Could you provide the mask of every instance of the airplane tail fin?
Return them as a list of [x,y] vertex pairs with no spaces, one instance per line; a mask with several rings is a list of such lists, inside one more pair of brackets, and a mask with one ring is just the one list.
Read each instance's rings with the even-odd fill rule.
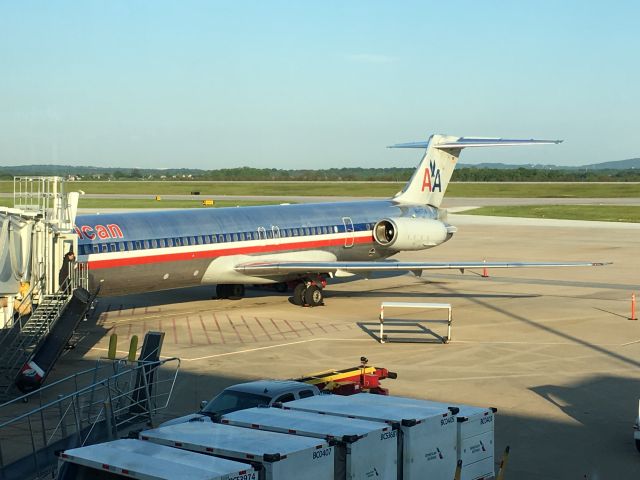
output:
[[461,137],[438,135],[432,135],[427,142],[419,142],[399,144],[388,147],[391,148],[418,148],[425,149],[424,155],[413,175],[400,193],[393,198],[400,203],[423,204],[439,207],[441,203],[462,149],[472,147],[515,146],[541,144],[558,144],[563,140],[528,140],[493,138]]

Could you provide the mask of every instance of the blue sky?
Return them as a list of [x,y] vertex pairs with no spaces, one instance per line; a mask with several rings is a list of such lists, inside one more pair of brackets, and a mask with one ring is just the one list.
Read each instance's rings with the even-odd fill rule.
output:
[[467,135],[565,139],[563,145],[465,152],[461,160],[466,163],[489,161],[578,165],[640,156],[640,31],[640,2],[592,2],[336,1],[313,2],[109,0],[101,1],[0,1],[0,165],[44,163],[109,166],[222,168],[240,166],[287,168],[317,168],[351,166],[407,166],[415,164],[418,152],[385,149],[391,143],[423,140],[431,133]]

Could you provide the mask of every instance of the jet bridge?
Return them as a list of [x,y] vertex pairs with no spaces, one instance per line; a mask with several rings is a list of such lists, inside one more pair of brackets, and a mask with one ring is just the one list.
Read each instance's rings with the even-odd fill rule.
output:
[[77,235],[74,228],[79,192],[67,192],[64,180],[59,177],[14,177],[13,208],[0,207],[0,396],[7,394],[22,366],[34,355],[65,310],[75,290],[79,288],[88,289],[87,269],[85,264],[76,263],[71,266],[69,277],[65,285],[58,285],[58,276],[65,253],[71,250],[77,253]]

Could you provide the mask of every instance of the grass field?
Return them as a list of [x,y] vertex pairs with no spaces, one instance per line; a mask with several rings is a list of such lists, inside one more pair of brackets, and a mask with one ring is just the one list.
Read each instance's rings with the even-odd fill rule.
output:
[[[318,182],[279,183],[273,182],[253,183],[231,182],[179,182],[175,181],[155,182],[146,181],[136,182],[75,182],[67,184],[68,190],[81,190],[89,194],[97,193],[142,194],[164,195],[173,194],[189,194],[194,191],[199,191],[202,196],[211,195],[293,195],[324,196],[389,197],[400,191],[404,183],[352,183]],[[447,197],[504,197],[527,198],[607,198],[640,197],[640,185],[627,183],[600,184],[594,183],[542,183],[538,184],[522,183],[451,183],[447,190]],[[13,193],[13,181],[0,181],[0,192]]]
[[544,206],[508,206],[484,207],[462,212],[460,214],[516,217],[562,219],[619,222],[627,222],[640,223],[640,207],[632,206],[588,205],[546,205]]
[[[133,200],[123,199],[91,199],[81,198],[79,202],[79,208],[102,209],[119,209],[117,208],[130,209],[163,208],[213,208],[211,207],[203,207],[201,201],[189,200],[166,200],[156,201],[152,199],[137,199]],[[225,207],[248,206],[276,204],[280,202],[248,201],[216,201],[214,207]],[[0,198],[0,206],[13,207],[13,198]]]

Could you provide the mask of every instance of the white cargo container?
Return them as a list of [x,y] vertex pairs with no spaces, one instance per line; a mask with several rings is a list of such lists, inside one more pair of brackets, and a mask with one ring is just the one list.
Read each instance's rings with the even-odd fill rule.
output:
[[333,480],[335,449],[324,440],[257,430],[205,422],[189,422],[140,432],[140,438],[159,444],[220,456],[239,461],[247,461],[262,464],[260,480],[287,480],[301,478],[312,480]]
[[373,404],[393,405],[398,407],[409,406],[431,409],[438,411],[449,408],[456,416],[457,424],[457,451],[458,459],[462,460],[461,480],[477,480],[493,478],[495,474],[494,469],[494,415],[498,411],[494,408],[485,408],[466,405],[437,402],[406,397],[374,395],[363,393],[351,397],[354,402],[368,405]]
[[351,396],[323,395],[292,401],[282,405],[283,409],[305,411],[382,422],[396,426],[400,431],[398,456],[399,478],[406,480],[431,480],[450,479],[454,478],[457,459],[456,446],[456,419],[448,409],[437,410],[408,406],[399,407],[390,405],[365,405],[353,399],[360,394]]
[[350,418],[347,422],[342,418],[330,415],[322,415],[315,412],[289,410],[268,408],[254,408],[233,412],[222,417],[221,423],[237,426],[324,439],[328,441],[336,441],[336,461],[334,479],[339,480],[365,480],[375,478],[390,480],[397,480],[397,438],[398,432],[391,426],[376,422]]
[[124,439],[105,443],[67,450],[60,454],[57,480],[81,480],[98,478],[103,479],[133,478],[147,480],[171,480],[179,478],[187,478],[191,480],[258,480],[258,473],[251,465],[229,460],[133,439]]

